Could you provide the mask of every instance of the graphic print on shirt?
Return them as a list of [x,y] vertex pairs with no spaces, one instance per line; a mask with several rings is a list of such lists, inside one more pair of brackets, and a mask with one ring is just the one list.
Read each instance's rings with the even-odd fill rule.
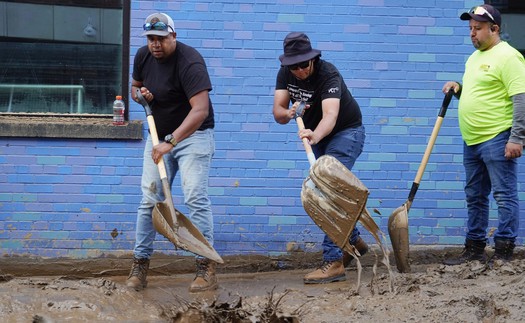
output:
[[303,101],[308,104],[307,105],[312,103],[311,98],[313,97],[314,91],[309,91],[301,88],[296,85],[290,84],[289,83],[287,87],[290,97],[293,99],[297,101]]

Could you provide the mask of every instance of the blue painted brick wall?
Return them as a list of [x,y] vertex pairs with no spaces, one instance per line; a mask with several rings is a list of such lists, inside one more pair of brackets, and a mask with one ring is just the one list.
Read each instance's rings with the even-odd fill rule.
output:
[[[368,208],[378,210],[371,214],[386,234],[388,218],[392,211],[405,202],[436,119],[443,96],[440,90],[444,81],[461,79],[464,62],[473,49],[468,36],[468,25],[458,19],[460,13],[479,2],[475,1],[448,1],[445,7],[440,1],[376,0],[322,1],[316,0],[214,1],[143,1],[131,1],[131,63],[138,48],[146,43],[141,28],[145,16],[156,11],[165,11],[174,18],[178,39],[197,48],[205,56],[214,88],[211,94],[215,109],[217,150],[211,170],[210,190],[215,218],[215,247],[222,254],[252,254],[275,255],[286,253],[289,248],[319,252],[323,234],[303,210],[300,199],[301,183],[308,173],[308,162],[297,136],[296,124],[277,125],[271,114],[275,81],[284,36],[291,31],[305,31],[326,60],[333,62],[339,68],[362,109],[367,135],[365,148],[353,171],[371,191]],[[143,141],[76,140],[0,138],[0,252],[6,255],[30,255],[79,258],[129,254],[133,247],[136,209],[140,199],[140,185]],[[457,102],[454,98],[445,119],[418,192],[409,214],[411,244],[461,244],[464,240],[466,215],[463,189],[462,142],[457,125]],[[171,244],[159,235],[155,246],[157,251],[169,254],[176,252]],[[130,108],[131,120],[144,120],[143,108],[133,102]],[[177,177],[173,192],[177,208],[185,212]],[[492,201],[490,227],[497,225],[495,206]],[[525,182],[524,162],[520,161],[520,183]],[[364,239],[373,243],[371,236],[363,231]],[[522,227],[518,243],[522,243],[525,233]]]

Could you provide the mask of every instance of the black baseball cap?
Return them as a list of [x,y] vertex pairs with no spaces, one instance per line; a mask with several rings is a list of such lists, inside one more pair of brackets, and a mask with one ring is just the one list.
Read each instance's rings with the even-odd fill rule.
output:
[[490,5],[485,4],[483,5],[473,7],[467,12],[462,13],[460,17],[461,20],[468,20],[472,19],[476,21],[485,22],[491,22],[501,27],[501,14],[497,9]]

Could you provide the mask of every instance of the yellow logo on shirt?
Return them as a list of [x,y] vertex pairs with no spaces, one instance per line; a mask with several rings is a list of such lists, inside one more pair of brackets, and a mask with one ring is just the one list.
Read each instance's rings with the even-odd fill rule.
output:
[[490,65],[486,64],[482,64],[480,67],[480,71],[481,70],[485,72],[488,72],[490,68]]

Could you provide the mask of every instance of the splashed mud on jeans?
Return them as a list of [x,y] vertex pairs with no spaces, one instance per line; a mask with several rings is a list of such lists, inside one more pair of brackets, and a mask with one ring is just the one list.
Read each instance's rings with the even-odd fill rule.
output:
[[155,194],[157,194],[157,187],[155,182],[152,182],[149,187],[149,191]]

